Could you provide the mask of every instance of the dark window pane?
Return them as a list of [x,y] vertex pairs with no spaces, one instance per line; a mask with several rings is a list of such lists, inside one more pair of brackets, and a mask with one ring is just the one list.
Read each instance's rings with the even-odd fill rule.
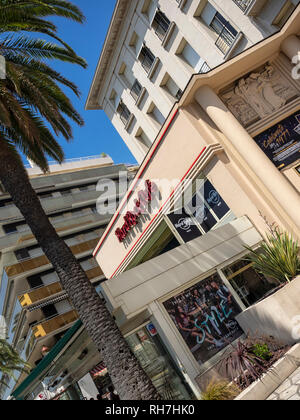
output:
[[215,213],[219,219],[222,219],[230,210],[230,209],[220,195],[212,184],[208,181],[206,181],[204,187],[204,197],[206,201],[211,208]]

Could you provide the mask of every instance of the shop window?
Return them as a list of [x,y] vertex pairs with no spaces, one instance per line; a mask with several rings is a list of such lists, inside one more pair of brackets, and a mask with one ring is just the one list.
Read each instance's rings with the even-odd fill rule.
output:
[[165,349],[154,327],[152,325],[152,329],[142,328],[135,333],[130,335],[126,339],[131,349],[146,373],[152,381],[158,392],[164,400],[190,400],[191,396],[187,386],[184,384],[183,380]]
[[205,180],[201,187],[194,196],[191,201],[186,208],[187,212],[192,215],[200,226],[203,233],[207,233],[217,225],[230,211],[230,209],[226,203],[220,195],[214,186],[207,180]]
[[241,309],[229,290],[220,278],[218,274],[214,274],[169,299],[163,304],[166,310],[197,362],[202,365],[208,361],[240,337],[244,333],[235,319],[238,314],[241,313]]
[[249,264],[246,258],[234,263],[230,266],[223,270],[224,273],[227,279],[235,290],[246,307],[250,307],[252,305],[256,303],[268,294],[276,285],[267,280],[264,276],[256,272],[253,267],[253,264]]

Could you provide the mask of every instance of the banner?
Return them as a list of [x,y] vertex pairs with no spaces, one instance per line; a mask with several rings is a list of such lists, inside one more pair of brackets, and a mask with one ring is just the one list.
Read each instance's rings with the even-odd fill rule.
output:
[[242,311],[225,285],[216,274],[188,289],[178,295],[173,297],[164,303],[164,306],[198,363],[203,364],[223,349],[240,337],[243,333],[235,318]]
[[287,166],[293,163],[298,159],[300,159],[300,110],[268,130],[254,138],[255,141],[258,145],[275,165],[278,169],[282,169]]

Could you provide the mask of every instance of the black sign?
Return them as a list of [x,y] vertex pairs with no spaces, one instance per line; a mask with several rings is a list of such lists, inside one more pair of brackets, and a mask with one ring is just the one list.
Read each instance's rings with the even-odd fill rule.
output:
[[170,220],[174,227],[181,237],[185,243],[197,238],[202,235],[199,229],[195,224],[192,218],[182,209],[179,214],[172,213],[168,215],[169,220]]
[[300,110],[294,114],[282,121],[280,123],[254,138],[255,141],[258,145],[275,165],[279,170],[293,163],[298,159],[300,159]]

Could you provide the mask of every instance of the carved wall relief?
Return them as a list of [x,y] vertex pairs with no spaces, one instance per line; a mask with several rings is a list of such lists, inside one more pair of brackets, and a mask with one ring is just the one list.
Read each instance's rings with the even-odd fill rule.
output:
[[299,93],[290,82],[281,75],[278,70],[268,63],[261,71],[252,73],[248,76],[237,81],[233,87],[225,93],[221,94],[221,98],[226,104],[230,110],[242,124],[246,127],[267,116],[279,110],[289,102],[299,96]]

